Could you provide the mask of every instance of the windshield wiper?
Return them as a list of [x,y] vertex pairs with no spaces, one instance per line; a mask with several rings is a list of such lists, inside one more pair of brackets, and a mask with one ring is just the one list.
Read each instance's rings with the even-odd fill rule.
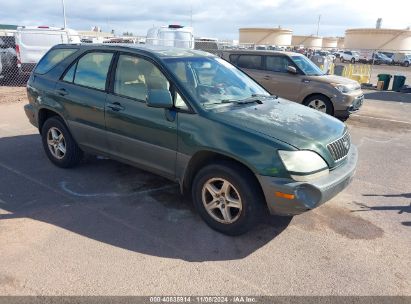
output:
[[222,100],[218,102],[214,102],[210,103],[206,102],[202,103],[203,106],[211,105],[222,104],[234,103],[236,102],[235,100],[231,100],[225,99],[226,100]]

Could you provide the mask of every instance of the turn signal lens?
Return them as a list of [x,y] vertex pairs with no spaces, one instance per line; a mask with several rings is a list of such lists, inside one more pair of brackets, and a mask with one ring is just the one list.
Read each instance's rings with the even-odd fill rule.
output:
[[275,192],[275,194],[278,198],[279,197],[291,200],[295,198],[295,195],[293,194],[289,194],[281,192],[277,192],[279,191]]

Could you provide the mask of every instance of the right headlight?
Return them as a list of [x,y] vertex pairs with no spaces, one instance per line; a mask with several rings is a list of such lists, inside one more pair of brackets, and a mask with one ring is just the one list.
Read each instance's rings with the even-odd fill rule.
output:
[[327,164],[321,156],[314,152],[305,150],[299,151],[289,151],[279,150],[278,153],[285,167],[290,174],[293,179],[297,181],[306,181],[314,179],[329,173],[329,169]]
[[358,84],[354,84],[356,83],[350,84],[344,84],[332,83],[331,85],[335,88],[342,93],[348,93],[359,89],[362,87]]

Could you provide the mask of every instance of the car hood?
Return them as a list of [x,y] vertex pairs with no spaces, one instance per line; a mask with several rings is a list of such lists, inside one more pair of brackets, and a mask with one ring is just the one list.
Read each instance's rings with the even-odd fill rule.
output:
[[259,133],[286,143],[293,146],[298,149],[311,149],[323,154],[327,144],[341,137],[345,132],[346,128],[345,124],[331,116],[290,101],[278,98],[279,99],[268,100],[263,103],[250,106],[243,105],[238,107],[234,106],[214,111],[211,114],[215,120]]
[[333,83],[344,84],[342,85],[348,84],[352,85],[354,84],[358,84],[358,82],[345,77],[334,75],[322,75],[320,76],[310,76],[313,77],[313,81],[314,80],[326,83]]

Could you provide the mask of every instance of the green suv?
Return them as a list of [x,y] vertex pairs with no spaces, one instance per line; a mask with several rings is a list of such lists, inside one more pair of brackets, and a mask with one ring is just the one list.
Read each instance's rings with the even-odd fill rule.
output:
[[106,156],[163,176],[178,183],[183,193],[190,193],[196,209],[209,226],[226,234],[237,235],[245,232],[258,222],[263,212],[268,210],[271,214],[295,215],[319,206],[344,189],[351,181],[356,168],[357,151],[350,141],[350,136],[345,125],[333,117],[307,107],[272,96],[258,84],[225,60],[207,53],[191,50],[112,45],[59,45],[52,48],[40,61],[33,72],[27,85],[29,104],[25,105],[25,111],[31,123],[39,129],[46,155],[56,166],[67,168],[76,165],[81,159],[84,152]]

